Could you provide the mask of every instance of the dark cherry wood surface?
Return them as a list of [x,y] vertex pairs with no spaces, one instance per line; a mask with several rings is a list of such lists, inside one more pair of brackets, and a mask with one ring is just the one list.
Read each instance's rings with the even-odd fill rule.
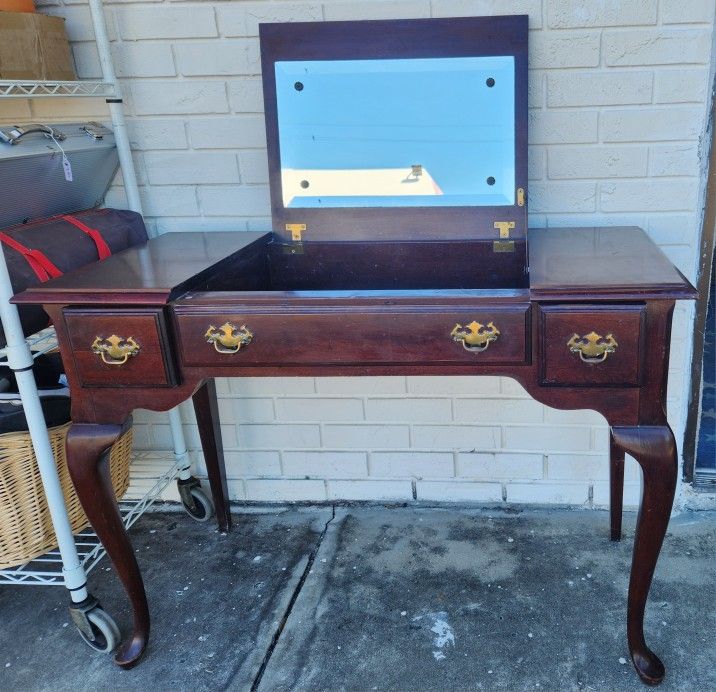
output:
[[586,228],[565,228],[529,229],[529,269],[531,294],[536,298],[544,300],[591,300],[605,298],[624,300],[652,297],[670,297],[678,299],[690,299],[696,297],[696,291],[643,230],[637,227],[590,227]]
[[213,379],[208,379],[197,389],[192,398],[195,413],[199,429],[204,457],[210,483],[215,512],[220,530],[228,532],[233,524],[230,511],[228,487],[225,466],[216,393],[215,383]]
[[[644,323],[646,315],[646,306],[642,304],[602,305],[548,305],[541,306],[540,313],[542,321],[541,332],[543,341],[541,366],[542,372],[542,383],[547,385],[624,386],[637,386],[640,381],[644,344]],[[609,354],[603,362],[585,363],[578,353],[570,351],[567,343],[574,334],[582,337],[593,332],[605,339],[611,335],[617,344],[615,351]]]
[[[54,320],[71,390],[73,426],[68,442],[68,463],[81,502],[117,569],[134,612],[134,632],[116,656],[121,666],[134,665],[146,646],[150,624],[141,576],[106,479],[105,451],[118,436],[134,408],[166,410],[193,396],[219,524],[226,531],[230,518],[217,407],[211,377],[232,375],[499,375],[515,378],[536,400],[559,409],[591,409],[603,414],[611,428],[611,538],[620,538],[624,452],[635,457],[644,471],[645,489],[635,542],[627,615],[628,642],[633,662],[643,680],[653,685],[664,676],[664,667],[644,641],[643,621],[646,601],[672,503],[676,476],[675,444],[664,413],[674,299],[694,295],[691,286],[638,229],[544,229],[530,243],[531,272],[528,286],[469,288],[480,282],[470,281],[469,262],[456,261],[458,281],[450,264],[429,268],[422,288],[413,267],[395,264],[395,274],[406,278],[385,283],[387,268],[356,263],[364,271],[347,271],[354,288],[340,289],[340,247],[316,248],[304,243],[304,255],[287,253],[271,234],[172,234],[149,242],[144,248],[112,257],[91,270],[57,280],[15,297],[15,302],[42,302]],[[131,359],[127,369],[103,365],[89,345],[106,331],[145,340],[148,348]],[[602,364],[584,363],[567,346],[571,331],[583,335],[591,331],[615,334],[619,346]],[[204,339],[207,327],[227,321],[246,324],[255,337],[235,354],[220,354]],[[501,337],[481,353],[469,353],[449,335],[455,324],[474,320],[497,325]],[[623,262],[608,249],[621,236],[629,259],[653,258],[661,268],[662,284],[643,262],[634,263],[628,277],[616,270]],[[421,259],[430,247],[437,257],[447,256],[438,242],[408,248],[393,246],[390,252]],[[185,254],[176,268],[166,268],[163,253],[175,241]],[[556,267],[545,254],[557,246],[563,254]],[[306,255],[321,258],[313,265],[305,262]],[[584,279],[596,281],[591,294]],[[353,261],[357,255],[351,246],[346,255]],[[139,296],[141,308],[126,296]],[[450,288],[429,288],[443,283]]]
[[131,668],[136,664],[146,648],[150,626],[149,610],[144,587],[131,543],[125,530],[115,497],[109,469],[109,449],[132,422],[128,417],[122,425],[88,425],[74,421],[68,434],[66,444],[68,469],[78,497],[92,526],[95,530],[114,565],[132,606],[134,623],[132,636],[121,644],[115,655],[115,661],[124,668]]
[[625,456],[624,452],[617,444],[610,429],[610,536],[612,541],[620,541],[622,536],[623,493],[624,485],[624,472]]
[[267,234],[254,232],[202,233],[187,232],[166,234],[118,253],[101,262],[91,264],[49,282],[31,288],[15,297],[14,302],[20,303],[57,304],[87,303],[102,304],[118,303],[123,305],[136,304],[161,305],[175,295],[227,270],[231,265],[234,253],[247,249],[254,243],[271,237]]
[[[179,336],[179,352],[183,363],[191,366],[228,367],[258,365],[270,366],[278,360],[284,365],[379,364],[397,364],[421,361],[428,352],[432,363],[461,363],[473,366],[485,363],[525,363],[527,359],[527,322],[530,304],[509,306],[482,304],[464,307],[459,310],[417,304],[410,308],[402,309],[392,306],[361,306],[356,309],[344,308],[339,318],[330,308],[319,309],[307,307],[232,311],[196,314],[191,306],[177,305],[177,332]],[[217,327],[227,322],[237,327],[244,325],[254,334],[252,342],[235,353],[221,353],[206,341],[205,334],[210,325]],[[461,344],[448,337],[455,326],[468,324],[474,320],[486,326],[492,322],[500,331],[499,337],[482,352],[469,352]]]
[[[269,245],[268,290],[364,290],[477,289],[526,288],[528,284],[525,268],[526,246],[525,241],[515,241],[515,252],[494,253],[492,241],[480,241],[470,239],[463,241],[397,241],[307,242],[302,244],[300,253],[295,252],[295,244],[274,242]],[[396,266],[402,267],[400,272],[395,271]]]
[[[69,331],[75,370],[83,386],[145,386],[169,386],[176,383],[175,371],[170,356],[170,349],[164,314],[161,309],[125,310],[121,311],[108,309],[78,309],[66,309],[64,316]],[[125,338],[130,336],[139,344],[141,357],[130,357],[123,365],[107,364],[91,348],[95,338],[105,339],[113,334]],[[118,328],[118,324],[126,324],[130,330],[125,334]]]
[[[317,264],[312,271],[301,254],[290,255],[291,246],[272,240],[272,235],[252,232],[220,233],[169,233],[77,271],[27,290],[13,299],[17,304],[132,303],[158,305],[193,289],[226,291],[237,290],[257,291],[348,290],[354,287],[340,284],[341,247],[346,248],[345,275],[357,290],[395,290],[495,288],[528,288],[534,300],[641,300],[647,298],[691,299],[697,292],[641,228],[631,227],[612,228],[568,228],[530,229],[529,247],[529,284],[523,271],[513,274],[513,285],[492,285],[493,270],[483,264],[490,257],[475,249],[472,257],[469,243],[456,268],[439,260],[453,260],[458,252],[452,243],[392,243],[386,250],[399,260],[400,271],[388,276],[387,265],[371,273],[368,262],[353,268],[362,245],[350,243],[303,243],[303,249]],[[426,264],[430,255],[437,261],[424,271],[431,285],[424,285],[415,272],[414,261]],[[493,253],[491,261],[509,263],[511,259]],[[277,252],[283,253],[272,280],[271,263],[276,264]],[[406,273],[406,280],[396,280],[393,275]]]
[[678,464],[676,446],[673,433],[664,420],[661,425],[624,428],[618,426],[612,427],[612,435],[615,445],[635,458],[641,467],[643,475],[643,495],[637,523],[628,598],[627,634],[630,652],[633,663],[643,681],[651,685],[661,683],[665,674],[665,666],[646,644],[644,633],[644,618],[646,603],[655,568],[667,528],[676,488]]
[[291,236],[284,226],[288,223],[306,224],[305,240],[369,240],[434,238],[449,239],[497,239],[494,221],[515,221],[512,237],[524,238],[527,230],[527,204],[495,207],[311,208],[285,208],[282,201],[275,74],[275,62],[287,60],[327,60],[496,56],[515,56],[515,188],[527,189],[527,57],[528,15],[490,17],[467,17],[436,19],[378,20],[355,22],[320,22],[259,25],[271,199],[274,230],[288,240]]

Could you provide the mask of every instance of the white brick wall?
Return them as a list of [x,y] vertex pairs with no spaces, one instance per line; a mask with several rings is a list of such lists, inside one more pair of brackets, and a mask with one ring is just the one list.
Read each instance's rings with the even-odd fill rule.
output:
[[[482,15],[525,12],[530,14],[530,213],[533,226],[640,224],[690,278],[694,279],[698,245],[715,0],[464,0],[198,1],[108,0],[105,4],[116,65],[126,95],[129,124],[148,222],[159,230],[270,229],[257,23],[267,21]],[[534,403],[516,382],[502,378],[381,377],[218,380],[231,492],[235,498],[262,501],[349,499],[561,503],[602,507],[608,503],[607,431],[601,416],[587,411],[559,412]],[[688,388],[691,306],[679,305],[675,315],[668,415],[681,441]],[[0,101],[0,121],[56,121],[107,116],[101,100]],[[89,78],[100,75],[87,7],[74,0],[39,0],[46,12],[66,17],[79,76]],[[139,411],[135,417],[138,449],[167,450],[171,443],[165,416]],[[634,461],[627,460],[625,502],[637,504],[641,477]],[[191,407],[182,406],[187,437],[194,451],[199,447]],[[123,197],[119,181],[107,201],[121,206]]]

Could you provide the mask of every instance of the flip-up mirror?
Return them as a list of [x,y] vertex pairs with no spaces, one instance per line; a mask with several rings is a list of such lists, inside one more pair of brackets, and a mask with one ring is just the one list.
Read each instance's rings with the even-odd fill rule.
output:
[[527,15],[511,16],[259,24],[273,232],[284,242],[383,240],[485,240],[497,252],[512,253],[515,265],[526,260],[524,240],[527,228]]
[[282,201],[285,208],[329,207],[482,206],[514,205],[515,194],[515,69],[513,56],[483,56],[405,59],[276,61],[275,73],[282,193]]

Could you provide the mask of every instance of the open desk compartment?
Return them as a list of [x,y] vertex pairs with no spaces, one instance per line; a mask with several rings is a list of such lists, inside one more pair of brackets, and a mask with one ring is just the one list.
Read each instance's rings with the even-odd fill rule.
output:
[[265,24],[260,26],[273,234],[248,270],[254,278],[236,276],[241,291],[244,281],[254,282],[256,290],[425,289],[526,287],[527,107],[527,16],[390,21]]
[[[419,360],[427,347],[437,362],[468,362],[491,345],[481,362],[526,362],[529,353],[528,330],[529,307],[526,248],[527,146],[527,16],[461,19],[273,24],[260,26],[273,232],[256,239],[174,305],[184,365],[229,364],[226,356],[250,342],[240,361],[247,366],[271,363],[283,343],[285,365],[308,363],[404,363]],[[207,329],[206,312],[219,301],[225,309]]]

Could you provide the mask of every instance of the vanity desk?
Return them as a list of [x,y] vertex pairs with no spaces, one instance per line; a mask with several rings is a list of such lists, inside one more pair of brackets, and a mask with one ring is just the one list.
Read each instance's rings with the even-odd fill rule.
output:
[[231,376],[484,375],[513,377],[537,400],[558,409],[592,409],[604,415],[611,428],[611,538],[620,538],[624,452],[634,456],[643,470],[644,490],[636,534],[628,598],[627,631],[631,657],[642,680],[655,685],[664,677],[664,666],[644,641],[643,625],[645,604],[671,510],[677,478],[677,449],[665,415],[671,322],[675,300],[694,298],[695,290],[641,229],[630,227],[527,229],[527,17],[508,17],[261,25],[261,37],[273,232],[170,233],[15,296],[15,303],[43,304],[55,324],[71,390],[73,424],[67,440],[68,464],[80,501],[110,557],[130,599],[135,629],[115,655],[120,666],[133,666],[146,648],[150,614],[134,552],[117,510],[107,469],[107,450],[121,434],[135,408],[166,410],[192,397],[219,525],[229,531],[231,520],[213,377]]

